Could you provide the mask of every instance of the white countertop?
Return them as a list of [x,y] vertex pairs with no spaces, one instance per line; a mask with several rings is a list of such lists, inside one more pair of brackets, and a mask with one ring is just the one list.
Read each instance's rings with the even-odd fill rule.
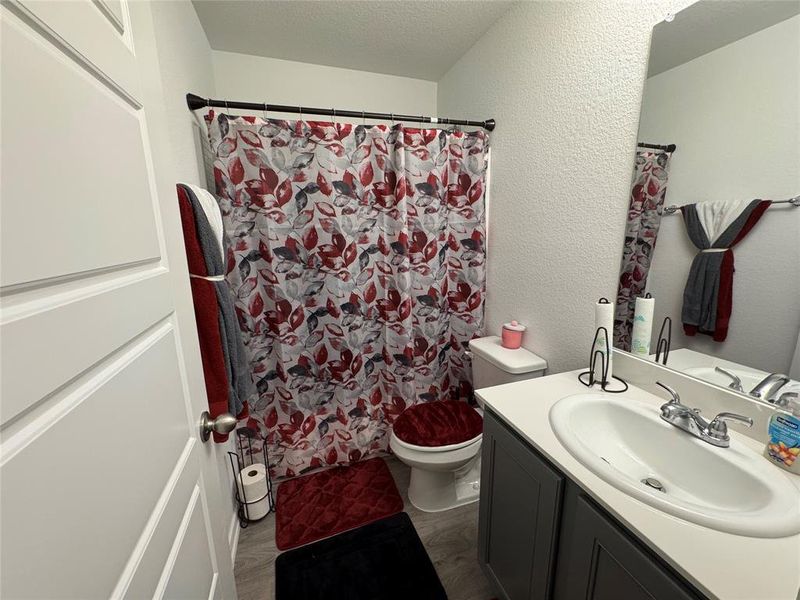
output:
[[[558,440],[551,428],[548,415],[551,406],[564,396],[591,391],[577,381],[578,370],[480,390],[476,392],[489,408],[631,530],[647,545],[707,596],[724,600],[797,600],[800,596],[800,534],[783,538],[752,538],[721,532],[683,520],[646,505],[605,482],[575,459]],[[657,408],[666,400],[632,385],[628,391],[615,397],[634,397]],[[733,431],[731,435],[760,454],[763,450],[763,445]],[[800,502],[800,476],[787,474],[797,489],[797,501]]]

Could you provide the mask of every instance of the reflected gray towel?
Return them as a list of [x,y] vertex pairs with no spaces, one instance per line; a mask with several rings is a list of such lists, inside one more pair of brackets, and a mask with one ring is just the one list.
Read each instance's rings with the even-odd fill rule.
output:
[[[220,336],[223,341],[223,351],[229,383],[229,411],[236,416],[240,415],[244,406],[254,392],[253,382],[238,323],[228,283],[224,280],[214,282],[215,289],[220,312],[219,317]],[[182,185],[190,200],[195,220],[197,234],[209,276],[220,276],[225,274],[224,257],[220,254],[218,241],[201,205],[195,194],[188,186]]]

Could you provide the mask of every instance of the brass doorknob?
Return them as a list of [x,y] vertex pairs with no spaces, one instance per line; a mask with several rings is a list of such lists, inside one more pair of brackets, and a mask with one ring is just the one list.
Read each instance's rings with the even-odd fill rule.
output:
[[201,414],[200,425],[200,436],[202,441],[207,442],[213,431],[220,434],[227,434],[235,428],[237,423],[236,417],[229,413],[224,413],[213,419],[210,418],[210,414],[206,411]]

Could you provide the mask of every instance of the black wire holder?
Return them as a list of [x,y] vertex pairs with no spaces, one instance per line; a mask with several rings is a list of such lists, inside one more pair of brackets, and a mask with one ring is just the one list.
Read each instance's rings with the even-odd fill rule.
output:
[[[655,362],[661,362],[666,367],[667,363],[671,345],[672,319],[668,316],[663,320],[659,335],[656,351]],[[664,338],[664,330],[667,326],[667,336]],[[662,358],[662,350],[663,352],[663,361]]]
[[[229,460],[234,479],[235,497],[238,507],[237,513],[240,527],[245,528],[252,522],[259,521],[271,513],[275,511],[275,503],[269,465],[269,459],[266,438],[262,444],[261,459],[266,469],[267,485],[267,493],[257,498],[248,500],[241,473],[246,466],[251,466],[257,463],[252,447],[252,440],[258,434],[249,427],[240,427],[237,431],[237,452],[228,452]],[[250,507],[257,503],[262,502],[266,497],[269,509],[264,516],[258,519],[250,519]],[[244,451],[247,446],[248,452],[246,457]],[[247,455],[249,459],[249,465],[246,460]]]
[[[609,337],[607,329],[601,326],[597,328],[595,333],[590,351],[590,365],[588,371],[581,372],[578,376],[579,382],[588,387],[592,387],[599,382],[602,390],[609,393],[621,393],[628,390],[628,384],[622,379],[612,374],[609,379],[609,362],[606,357],[611,357],[611,348],[609,342]],[[595,375],[598,357],[601,365],[601,380],[596,379]],[[609,389],[612,380],[615,380],[623,385],[622,389]],[[600,349],[596,349],[599,338],[605,341],[605,353]]]

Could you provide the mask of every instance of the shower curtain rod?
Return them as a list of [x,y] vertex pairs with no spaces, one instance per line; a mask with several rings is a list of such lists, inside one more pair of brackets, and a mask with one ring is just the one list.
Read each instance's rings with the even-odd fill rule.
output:
[[668,152],[673,152],[677,149],[675,144],[663,145],[644,143],[638,143],[637,146],[643,148],[651,149],[664,150]]
[[[795,207],[800,207],[800,195],[794,197],[789,199],[772,201],[771,204],[790,204]],[[664,214],[672,214],[679,211],[681,207],[674,205],[670,205],[663,210]]]
[[478,126],[490,131],[494,130],[496,123],[494,119],[490,119],[483,121],[475,121],[435,117],[419,116],[390,113],[379,113],[367,111],[359,111],[318,108],[272,104],[207,99],[191,93],[187,93],[186,99],[189,109],[193,111],[206,107],[212,107],[256,111],[267,111],[296,114],[319,115],[337,117],[371,119],[452,125]]

